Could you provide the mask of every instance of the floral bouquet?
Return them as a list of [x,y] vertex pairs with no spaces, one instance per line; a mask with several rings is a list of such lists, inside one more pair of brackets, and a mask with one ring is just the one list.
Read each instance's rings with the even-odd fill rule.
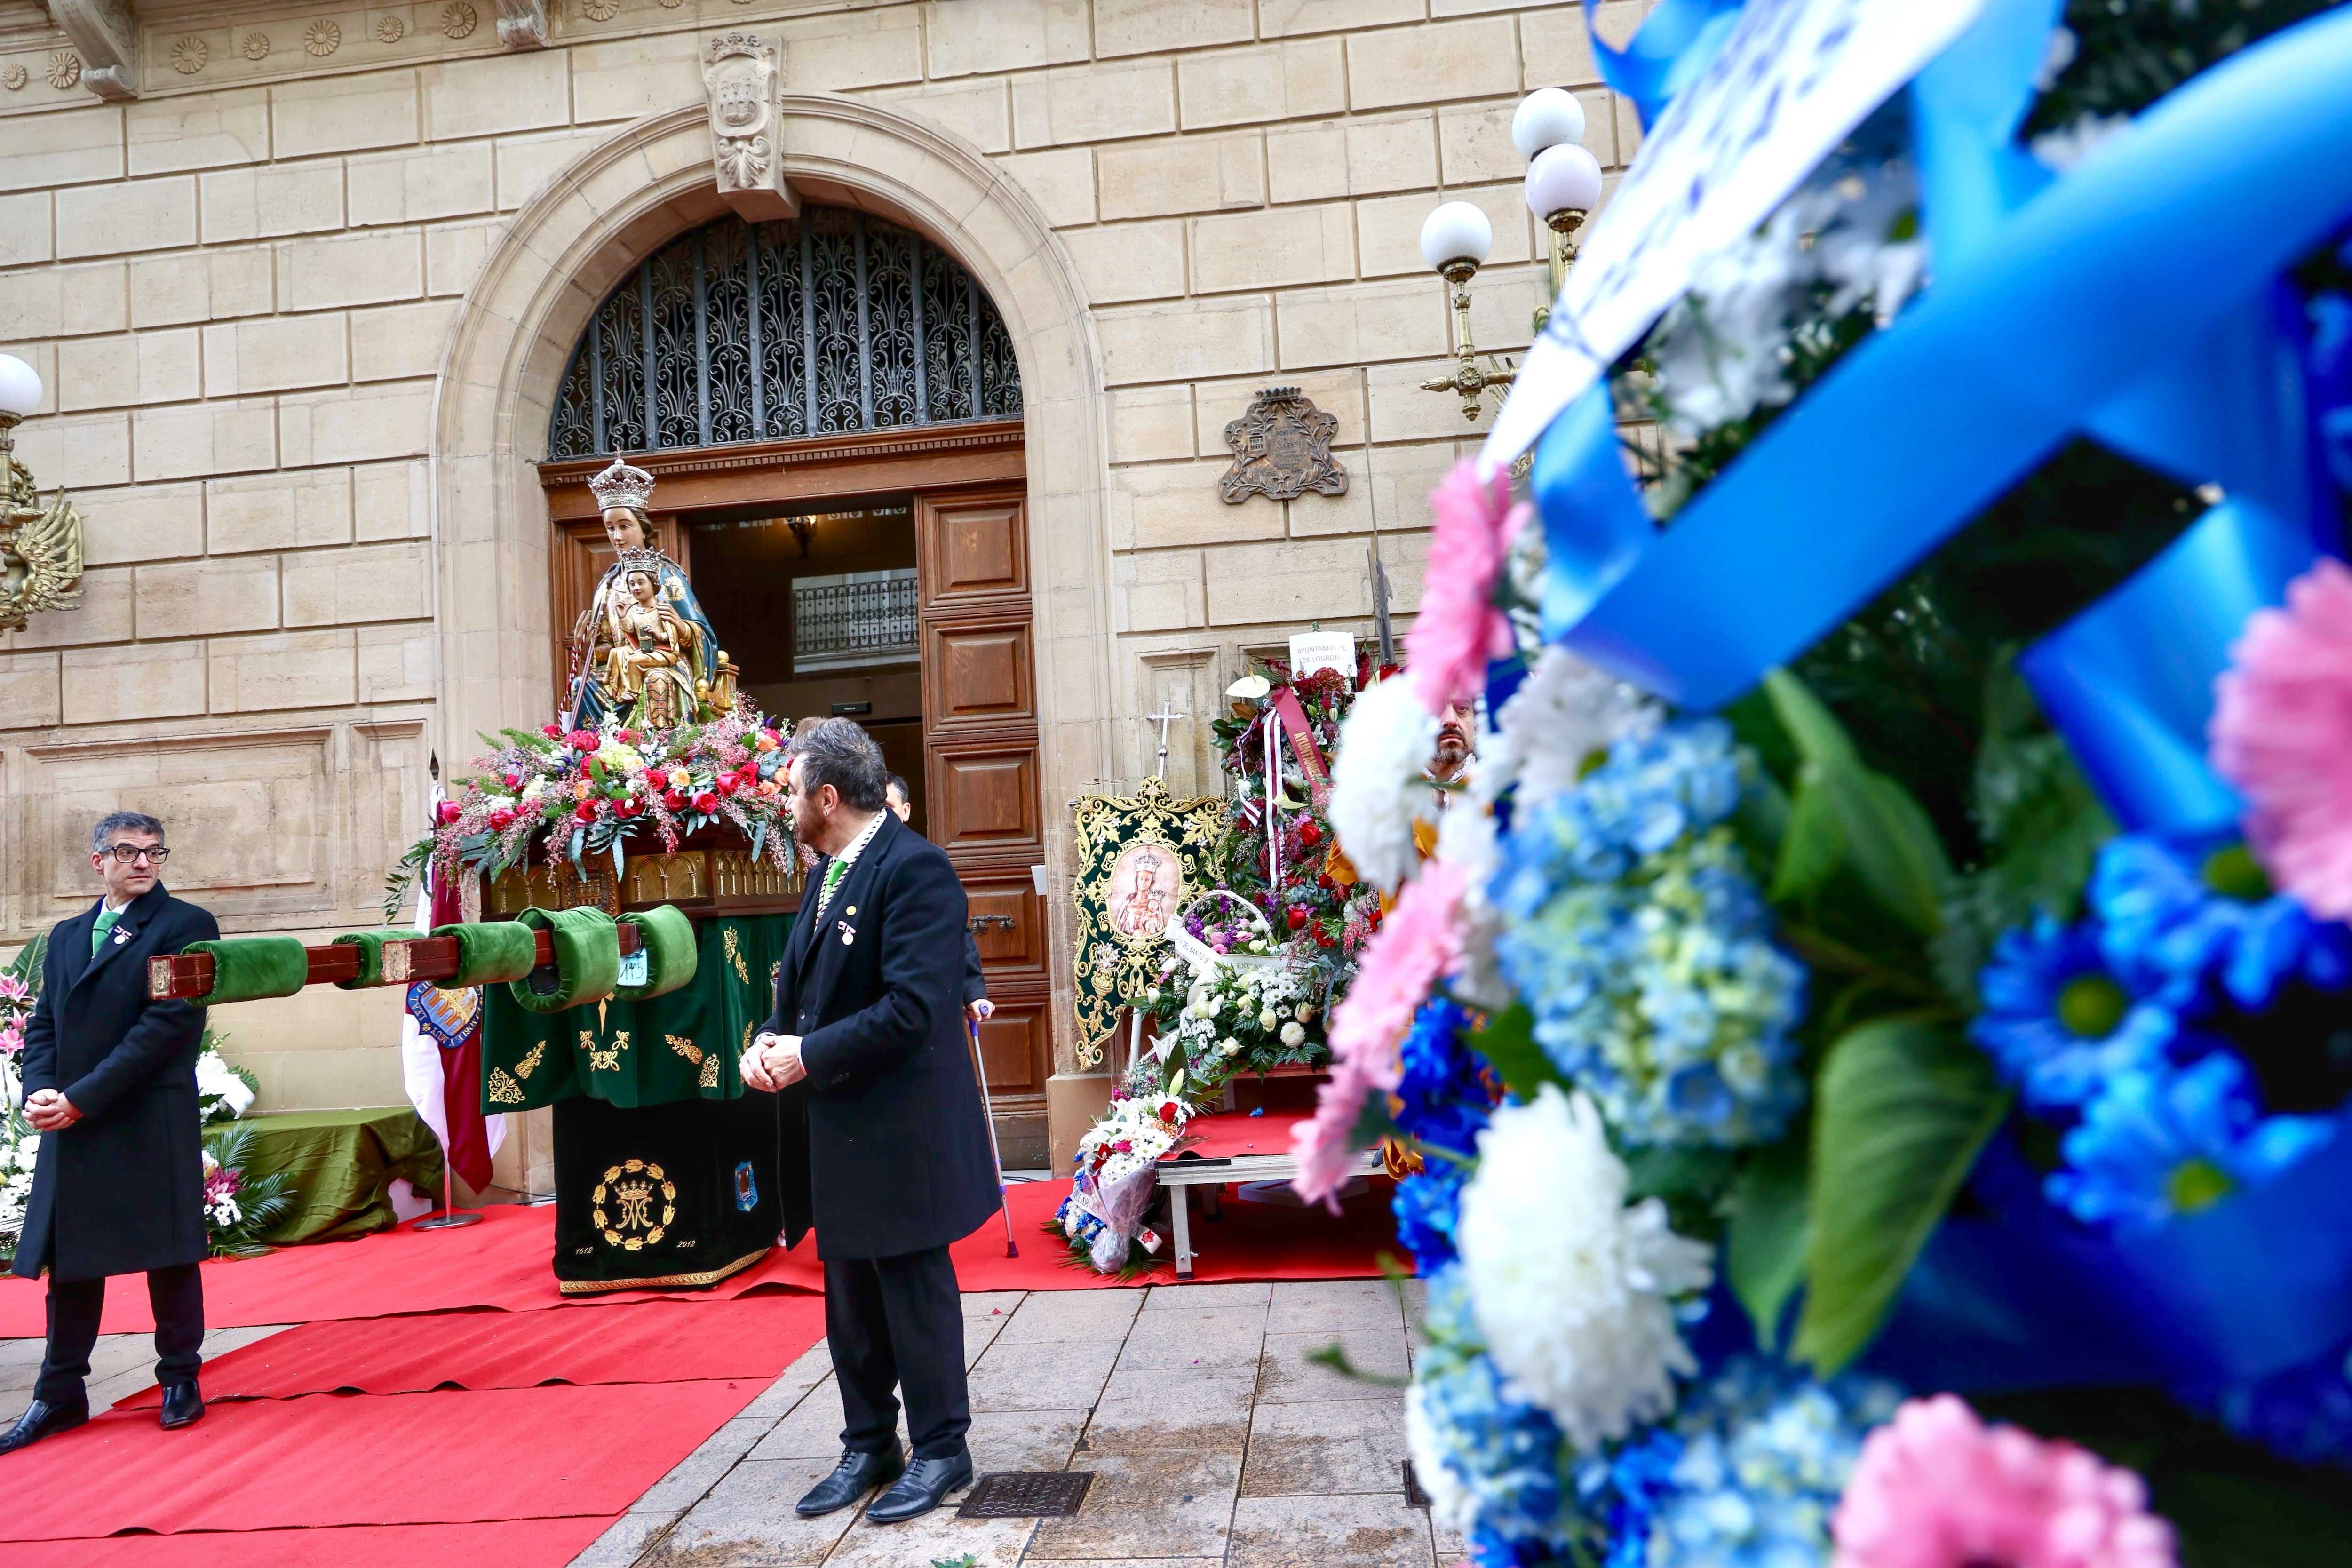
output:
[[[1540,433],[1528,501],[1515,504],[1501,449],[1445,482],[1405,671],[1362,694],[1346,725],[1331,809],[1349,858],[1397,900],[1330,1016],[1333,1077],[1299,1142],[1302,1194],[1327,1198],[1367,1138],[1390,1129],[1425,1154],[1394,1198],[1401,1236],[1428,1279],[1428,1321],[1407,1409],[1415,1472],[1479,1564],[1837,1563],[1842,1568],[2114,1568],[2297,1563],[2352,1532],[2341,1470],[2352,1458],[2352,573],[2342,563],[2352,462],[2352,11],[2307,0],[2077,0],[2063,10],[1990,0],[1955,12],[1958,38],[1783,194],[1770,216],[1696,261],[1688,286]],[[1486,696],[1479,772],[1418,854],[1419,760],[1445,703]],[[2227,276],[2117,261],[2187,204],[2229,234]],[[1705,35],[1737,55],[1766,19],[1802,31],[1819,9],[1793,0]],[[1595,43],[1614,86],[1639,97],[1638,61]],[[2042,331],[2035,355],[1984,347],[2030,320]],[[1743,71],[1680,74],[1735,95]],[[1540,349],[1512,397],[1541,393]]]
[[206,1133],[203,1150],[204,1177],[203,1202],[209,1245],[213,1256],[232,1258],[257,1257],[267,1250],[258,1238],[281,1220],[293,1205],[294,1194],[289,1173],[278,1171],[258,1178],[247,1178],[244,1169],[249,1159],[250,1125],[233,1125]]
[[478,775],[459,781],[459,794],[439,804],[437,827],[405,854],[386,887],[385,920],[396,918],[418,870],[428,864],[443,873],[480,871],[489,878],[536,858],[550,866],[568,860],[577,869],[587,855],[621,854],[625,841],[658,842],[664,852],[676,851],[685,836],[721,823],[737,830],[781,868],[788,866],[790,831],[772,832],[783,817],[788,741],[746,705],[710,722],[654,731],[626,728],[500,731],[501,743],[474,760]]
[[1173,1088],[1159,1090],[1157,1075],[1148,1063],[1139,1065],[1139,1082],[1121,1087],[1107,1113],[1082,1137],[1076,1155],[1073,1189],[1049,1225],[1068,1241],[1073,1257],[1101,1273],[1149,1268],[1160,1239],[1144,1227],[1143,1218],[1156,1190],[1156,1163],[1182,1143],[1182,1128],[1192,1113],[1186,1102],[1183,1072],[1173,1074]]

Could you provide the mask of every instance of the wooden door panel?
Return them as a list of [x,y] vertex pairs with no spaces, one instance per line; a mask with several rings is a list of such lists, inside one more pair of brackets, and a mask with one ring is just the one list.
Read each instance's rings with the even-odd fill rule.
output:
[[992,972],[1019,970],[1043,975],[1045,961],[1045,946],[1041,908],[1026,871],[1018,879],[985,880],[967,877],[964,882],[975,941],[983,966]]
[[926,605],[992,593],[1026,594],[1028,587],[1024,500],[1020,495],[993,494],[917,498],[917,523]]
[[948,848],[1015,841],[1033,842],[1039,840],[1036,750],[1034,741],[1024,746],[959,752],[934,750],[931,759],[930,788],[936,841]]
[[928,628],[923,658],[927,711],[935,729],[980,721],[1034,720],[1034,670],[1028,616],[963,624],[931,624]]
[[1012,1096],[1042,1096],[1050,1067],[1050,1031],[1045,1015],[1048,1003],[1043,999],[1001,1002],[992,1017],[979,1026],[982,1058],[987,1075],[988,1088],[1001,1115],[1007,1108],[1005,1100]]

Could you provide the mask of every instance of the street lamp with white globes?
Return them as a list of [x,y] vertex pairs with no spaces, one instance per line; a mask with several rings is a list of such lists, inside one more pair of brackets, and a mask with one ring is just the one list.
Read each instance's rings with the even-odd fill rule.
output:
[[38,505],[34,475],[15,457],[13,430],[38,408],[44,389],[33,367],[12,356],[0,353],[0,629],[21,629],[34,611],[72,607],[82,572],[80,522],[62,489],[46,510]]
[[1421,229],[1420,247],[1425,262],[1452,286],[1458,365],[1453,374],[1421,383],[1423,390],[1457,393],[1461,396],[1465,421],[1476,419],[1486,390],[1508,386],[1516,374],[1511,368],[1491,371],[1480,368],[1471,336],[1467,284],[1492,251],[1492,224],[1484,211],[1470,202],[1454,201],[1443,204],[1431,213]]
[[[1528,207],[1549,229],[1549,300],[1557,300],[1574,255],[1572,236],[1601,199],[1601,174],[1598,161],[1580,144],[1587,126],[1582,106],[1572,95],[1558,88],[1543,88],[1527,96],[1514,114],[1512,131],[1515,146],[1531,163],[1523,186]],[[1539,333],[1549,320],[1549,304],[1535,312],[1535,330]]]

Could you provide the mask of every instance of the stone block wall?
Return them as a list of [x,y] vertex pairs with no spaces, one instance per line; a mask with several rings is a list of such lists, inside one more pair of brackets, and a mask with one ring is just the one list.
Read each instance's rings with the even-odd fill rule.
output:
[[[428,752],[463,768],[435,713],[450,673],[436,589],[435,451],[452,323],[514,213],[583,155],[638,118],[701,102],[701,39],[734,28],[782,38],[788,92],[847,94],[929,122],[976,147],[1045,214],[1090,301],[1108,458],[1094,476],[1110,538],[1098,579],[1115,710],[1214,712],[1244,657],[1314,623],[1370,634],[1369,550],[1377,529],[1402,632],[1416,602],[1431,484],[1486,428],[1415,383],[1450,368],[1446,291],[1418,258],[1419,224],[1440,199],[1474,200],[1495,220],[1495,258],[1472,286],[1479,346],[1520,351],[1545,278],[1507,121],[1525,89],[1562,85],[1585,101],[1591,151],[1614,172],[1639,138],[1632,114],[1599,84],[1576,4],[1481,0],[549,0],[549,47],[502,47],[492,0],[357,6],[142,2],[135,100],[101,102],[59,61],[79,58],[39,5],[0,5],[0,348],[36,365],[47,398],[16,442],[44,487],[70,486],[88,525],[83,605],[0,638],[0,950],[71,912],[90,895],[80,837],[98,811],[135,805],[170,818],[175,888],[215,907],[228,930],[319,935],[372,921],[385,866],[424,821]],[[217,1017],[273,1108],[397,1102],[396,1015],[388,998],[326,993]],[[1345,496],[1223,503],[1224,428],[1260,386],[1295,384],[1338,417]],[[1130,782],[1149,767],[1155,727],[1118,716],[1084,766]],[[1176,785],[1218,787],[1203,723],[1171,735]],[[519,418],[500,437],[528,458],[544,450],[544,424]],[[1603,25],[1622,37],[1645,7],[1616,0]]]

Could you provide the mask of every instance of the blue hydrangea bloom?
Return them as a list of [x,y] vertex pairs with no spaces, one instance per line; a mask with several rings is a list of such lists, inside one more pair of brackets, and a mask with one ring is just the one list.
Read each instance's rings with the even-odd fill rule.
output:
[[2130,834],[2111,839],[2100,851],[2089,888],[2089,905],[2100,924],[2100,948],[2110,968],[2174,1008],[2189,1008],[2200,996],[2210,975],[2240,1006],[2256,1011],[2267,1005],[2281,983],[2299,979],[2328,991],[2352,984],[2352,928],[2314,920],[2296,901],[2279,894],[2246,898],[2216,888],[2209,867],[2236,861],[2243,873],[2252,869],[2235,846]]
[[1709,719],[1666,723],[1651,735],[1620,740],[1602,763],[1575,787],[1521,810],[1501,845],[1501,864],[1488,892],[1508,921],[1495,947],[1502,970],[1534,1014],[1536,1039],[1563,1073],[1591,1093],[1614,1131],[1631,1143],[1742,1145],[1777,1137],[1804,1094],[1790,1031],[1802,1015],[1804,969],[1770,942],[1770,913],[1724,819],[1737,806],[1742,788],[1738,752],[1727,724]]
[[2231,1432],[2299,1462],[2352,1466],[2352,1343],[2340,1344],[2325,1354],[2256,1382],[2226,1390],[2218,1401],[2218,1414]]
[[2334,1137],[2334,1118],[2260,1114],[2243,1064],[2229,1052],[2213,1052],[2188,1068],[2130,1068],[2108,1078],[2061,1145],[2066,1164],[2045,1178],[2045,1194],[2081,1220],[2145,1226],[2209,1207],[2240,1188],[2263,1185]]
[[2065,926],[2044,912],[2029,926],[2003,932],[1978,982],[1983,1009],[1970,1025],[1970,1037],[1993,1058],[2004,1079],[2020,1086],[2027,1107],[2036,1111],[2070,1110],[2080,1107],[2114,1074],[2159,1066],[2179,1028],[2174,1011],[2108,968],[2094,925]]
[[1481,1564],[1546,1561],[1547,1553],[1523,1550],[1560,1544],[1576,1518],[1562,1511],[1570,1496],[1562,1480],[1569,1452],[1558,1427],[1542,1409],[1510,1396],[1476,1327],[1466,1286],[1450,1267],[1430,1278],[1426,1329],[1431,1345],[1417,1365],[1413,1396],[1452,1480],[1468,1492],[1478,1510],[1473,1545],[1481,1547]]
[[1459,1215],[1460,1195],[1469,1175],[1469,1166],[1440,1158],[1425,1159],[1423,1170],[1398,1182],[1391,1202],[1399,1242],[1413,1254],[1419,1271],[1425,1275],[1454,1260],[1457,1255],[1454,1238]]
[[[1426,1149],[1475,1155],[1477,1132],[1486,1125],[1493,1096],[1464,1037],[1471,1021],[1465,1008],[1442,996],[1422,1005],[1401,1047],[1402,1074],[1395,1092],[1397,1126]],[[1469,1163],[1426,1152],[1422,1172],[1400,1181],[1391,1202],[1400,1241],[1414,1254],[1421,1272],[1428,1274],[1455,1258],[1454,1237],[1461,1191],[1469,1175]]]
[[1901,1395],[1891,1384],[1850,1376],[1820,1384],[1779,1363],[1741,1356],[1689,1393],[1673,1420],[1580,1467],[1577,1480],[1589,1511],[1607,1506],[1611,1531],[1604,1568],[1821,1568],[1832,1556],[1828,1522],[1859,1454],[1863,1433],[1891,1415]]

